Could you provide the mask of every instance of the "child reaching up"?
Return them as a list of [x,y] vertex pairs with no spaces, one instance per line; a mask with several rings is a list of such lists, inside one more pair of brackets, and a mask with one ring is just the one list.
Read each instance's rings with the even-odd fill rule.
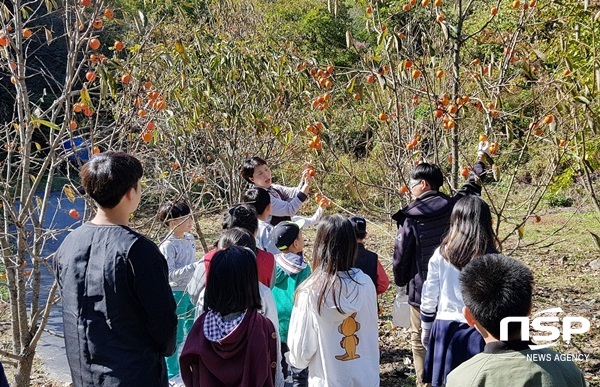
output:
[[291,219],[290,217],[296,214],[308,197],[309,190],[313,182],[313,178],[311,174],[311,168],[303,168],[300,184],[296,187],[288,187],[276,184],[272,184],[272,176],[271,171],[265,160],[259,157],[253,157],[244,161],[241,170],[241,176],[248,182],[257,187],[265,188],[269,193],[271,197],[271,214],[267,220],[274,226],[281,221]]
[[289,325],[288,344],[290,352],[289,361],[290,365],[299,369],[309,368],[309,385],[347,386],[379,386],[379,358],[377,302],[375,288],[370,278],[360,270],[352,268],[357,250],[356,239],[352,224],[347,218],[337,214],[324,217],[318,226],[313,251],[313,271],[309,278],[301,284],[297,291]]
[[[284,356],[284,360],[282,364],[284,377],[288,375],[288,368],[285,358],[285,353],[289,351],[287,343],[288,331],[290,319],[294,302],[294,294],[299,285],[310,275],[311,271],[310,267],[304,261],[301,254],[305,244],[300,224],[287,221],[283,221],[275,227],[272,236],[275,244],[281,252],[275,256],[276,266],[276,274],[275,285],[272,290],[276,305],[279,319],[279,329],[281,340],[281,352]],[[307,386],[308,370],[291,367],[291,373],[294,386]]]
[[232,246],[218,251],[213,257],[205,291],[204,312],[195,323],[185,343],[180,360],[182,378],[186,386],[265,386],[270,387],[274,385],[277,360],[277,337],[274,325],[271,321],[259,313],[261,306],[256,260],[253,252],[248,248]]
[[421,299],[421,312],[423,345],[427,348],[423,381],[435,386],[445,386],[447,374],[460,364],[483,350],[484,340],[476,330],[468,325],[463,315],[464,304],[459,282],[460,272],[469,262],[485,254],[497,252],[496,239],[493,231],[491,213],[488,205],[479,196],[467,196],[457,202],[451,214],[449,231],[429,261],[427,279],[424,284]]
[[271,198],[269,193],[266,189],[259,187],[254,187],[247,190],[244,195],[244,202],[251,206],[256,210],[258,221],[258,229],[256,235],[256,245],[257,247],[274,255],[280,253],[272,239],[271,235],[273,231],[273,227],[268,220],[271,214]]
[[[266,189],[259,187],[254,187],[247,190],[244,195],[244,201],[256,209],[258,220],[258,231],[256,237],[257,247],[270,253],[275,255],[280,252],[271,236],[274,226],[268,220],[271,215],[271,197],[269,193]],[[313,216],[309,218],[298,216],[293,216],[292,221],[302,223],[307,227],[317,223],[323,215],[324,209],[326,202],[322,202],[317,209]]]
[[166,359],[168,377],[171,379],[179,374],[179,365],[178,358],[181,347],[194,322],[194,306],[185,290],[185,289],[195,270],[194,262],[196,249],[194,236],[190,232],[193,226],[193,220],[190,207],[184,202],[168,202],[159,208],[158,219],[166,224],[170,230],[169,236],[160,244],[159,249],[167,261],[169,282],[177,305],[176,313],[178,317],[177,330],[177,352]]

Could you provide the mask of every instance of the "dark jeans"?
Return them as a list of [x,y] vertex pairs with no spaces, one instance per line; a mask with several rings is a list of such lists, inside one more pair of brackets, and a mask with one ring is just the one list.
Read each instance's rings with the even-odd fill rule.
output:
[[284,354],[289,351],[287,344],[282,342],[281,344],[282,364],[282,369],[285,379],[287,380],[289,374],[291,374],[292,384],[293,387],[308,387],[308,368],[303,369],[299,369],[287,364]]

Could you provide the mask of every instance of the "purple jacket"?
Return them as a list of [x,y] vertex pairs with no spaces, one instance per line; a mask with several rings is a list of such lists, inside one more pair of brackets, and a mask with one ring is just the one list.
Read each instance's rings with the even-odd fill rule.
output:
[[214,386],[257,386],[272,387],[274,384],[277,360],[277,337],[273,323],[254,309],[248,309],[241,323],[230,333],[222,339],[216,342],[209,341],[204,334],[204,324],[206,313],[202,314],[195,322],[185,342],[181,355],[179,359],[182,379],[187,387]]
[[456,202],[463,197],[469,195],[481,195],[481,186],[475,183],[476,177],[484,173],[485,167],[480,161],[473,166],[475,171],[464,186],[451,197],[439,191],[427,191],[404,208],[397,212],[391,217],[397,222],[398,230],[394,245],[394,258],[393,267],[394,279],[397,286],[408,286],[409,304],[418,307],[420,303],[422,287],[427,277],[428,262],[434,251],[440,244],[449,226],[450,215]]

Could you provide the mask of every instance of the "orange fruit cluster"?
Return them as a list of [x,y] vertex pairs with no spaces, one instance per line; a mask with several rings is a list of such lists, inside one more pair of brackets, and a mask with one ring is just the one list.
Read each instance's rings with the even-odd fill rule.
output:
[[328,108],[331,97],[330,93],[326,93],[314,99],[312,103],[312,107],[322,111]]
[[322,207],[328,207],[332,205],[333,204],[331,200],[325,196],[320,193],[316,193],[315,196],[315,201]]
[[452,117],[448,115],[445,115],[443,119],[443,123],[442,125],[443,129],[450,129],[454,128],[456,123]]
[[319,135],[323,129],[323,124],[320,122],[316,122],[313,124],[311,124],[307,126],[306,131],[315,135]]
[[10,37],[6,35],[2,34],[4,35],[0,35],[0,46],[5,47],[9,45],[10,41]]
[[378,74],[383,75],[384,75],[391,70],[391,68],[389,64],[387,64],[383,66],[378,68],[377,71]]
[[109,60],[102,54],[97,54],[95,53],[90,55],[90,61],[94,64],[101,63],[105,63]]
[[92,82],[97,78],[96,73],[95,71],[88,71],[85,76],[88,81],[91,82]]
[[320,136],[316,135],[312,137],[312,138],[309,142],[309,148],[314,149],[318,151],[320,151],[322,148],[321,140]]
[[89,42],[89,47],[93,50],[97,50],[99,49],[101,45],[100,41],[96,38],[91,38]]
[[323,87],[328,89],[333,87],[333,81],[330,79],[332,75],[334,70],[334,66],[329,66],[325,69],[318,69],[314,68],[309,71],[310,75],[316,78],[316,80],[320,87]]
[[407,150],[413,150],[418,143],[418,142],[417,138],[413,138],[406,146]]
[[499,147],[498,142],[492,142],[490,145],[489,149],[488,147],[488,152],[493,155],[497,154]]
[[77,113],[83,112],[86,117],[89,117],[93,115],[94,111],[82,102],[78,102],[73,105],[73,110],[76,114]]

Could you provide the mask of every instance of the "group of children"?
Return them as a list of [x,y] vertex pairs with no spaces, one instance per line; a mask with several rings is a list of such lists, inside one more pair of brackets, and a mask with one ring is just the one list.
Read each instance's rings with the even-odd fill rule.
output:
[[[242,176],[254,186],[245,193],[244,203],[232,207],[223,215],[223,231],[215,248],[196,261],[191,208],[183,202],[168,203],[160,208],[158,216],[170,229],[169,235],[158,247],[128,227],[129,214],[140,204],[142,167],[137,159],[120,152],[106,152],[94,157],[82,169],[82,185],[98,207],[96,216],[69,235],[56,253],[55,268],[63,299],[64,333],[74,386],[103,385],[162,386],[180,379],[187,386],[282,386],[289,377],[295,386],[379,386],[378,295],[388,289],[389,280],[376,255],[365,248],[363,242],[367,235],[365,218],[332,214],[321,219],[322,208],[311,218],[293,217],[307,197],[313,179],[305,169],[297,189],[271,184],[271,172],[265,161],[255,157],[243,163]],[[527,351],[522,342],[501,342],[497,333],[501,319],[510,315],[525,316],[531,309],[532,272],[515,260],[498,254],[489,207],[478,196],[467,196],[454,203],[448,233],[427,263],[419,301],[422,324],[422,343],[427,351],[423,381],[438,386],[526,385],[531,380],[541,381],[530,385],[585,385],[582,374],[573,363],[562,362],[550,373],[543,364],[524,364]],[[302,228],[318,223],[310,260],[305,258]],[[499,372],[501,363],[510,364],[515,373]],[[411,188],[415,193],[428,182],[418,181]],[[518,333],[518,328],[510,331],[511,338]]]
[[[193,237],[182,231],[192,214],[184,203],[169,203],[161,208],[159,215],[170,226],[171,234],[160,246],[169,266],[169,278],[178,307],[178,351],[167,359],[168,376],[176,384],[180,370],[176,359],[180,360],[182,383],[193,386],[197,377],[206,384],[218,380],[227,385],[238,380],[244,385],[266,385],[264,380],[250,382],[247,378],[268,376],[271,372],[250,373],[246,367],[226,366],[227,371],[210,371],[210,363],[215,356],[229,360],[241,356],[238,339],[249,345],[248,338],[255,333],[241,331],[255,327],[243,319],[252,312],[251,321],[259,321],[263,315],[273,326],[273,333],[268,326],[261,325],[257,336],[262,337],[265,329],[276,337],[277,349],[273,352],[260,340],[261,348],[248,348],[243,351],[252,354],[252,361],[264,360],[263,365],[276,365],[273,370],[273,385],[283,386],[287,377],[297,386],[309,386],[309,369],[311,378],[329,386],[349,380],[361,385],[367,380],[378,380],[379,361],[376,294],[388,290],[389,280],[375,253],[364,248],[362,241],[366,236],[366,221],[358,216],[348,219],[338,215],[327,216],[319,223],[312,260],[314,272],[302,256],[305,244],[302,229],[308,222],[304,219],[280,222],[275,226],[260,220],[261,215],[269,212],[269,195],[262,187],[248,189],[245,197],[250,201],[233,207],[224,214],[223,232],[215,249],[198,261],[194,260],[194,250],[182,248],[189,242],[193,245]],[[356,371],[355,365],[344,363],[362,357],[368,373]],[[312,328],[315,323],[320,327],[329,326],[332,331],[325,334]],[[235,264],[236,260],[244,261],[250,255],[255,265]],[[324,322],[315,322],[313,314],[321,315],[327,309]],[[207,335],[207,324],[218,330],[221,334]],[[231,273],[222,260],[226,260],[238,269]],[[277,249],[275,256],[265,250],[269,245]],[[360,262],[353,263],[358,251]],[[205,379],[207,373],[217,379]],[[209,297],[218,297],[210,303]],[[261,253],[265,258],[257,259]]]

